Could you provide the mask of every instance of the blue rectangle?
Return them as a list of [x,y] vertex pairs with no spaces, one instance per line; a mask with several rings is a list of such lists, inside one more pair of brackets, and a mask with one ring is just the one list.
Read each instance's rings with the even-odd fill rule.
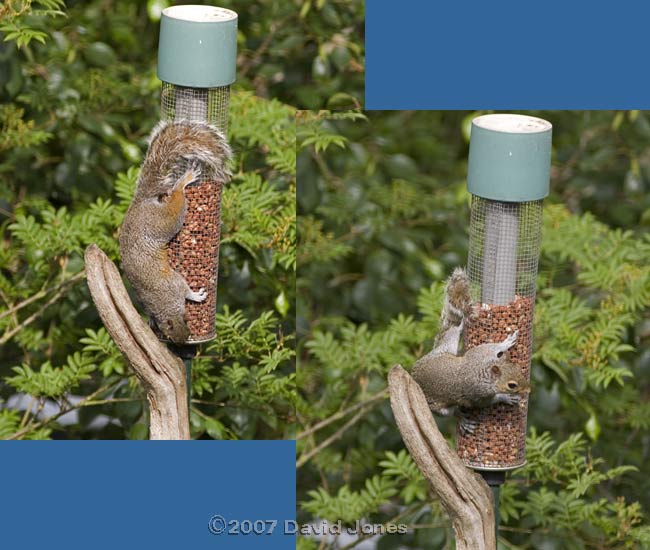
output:
[[650,3],[637,0],[621,0],[617,2],[548,0],[538,2],[461,0],[456,2],[389,2],[385,0],[374,0],[366,4],[366,109],[650,109],[649,33]]
[[[290,534],[295,528],[295,441],[204,441],[182,442],[84,441],[0,442],[0,462],[3,472],[2,495],[0,499],[0,530],[3,548],[85,548],[102,549],[129,548],[191,549],[240,548],[295,549],[295,535]],[[233,532],[237,521],[239,534],[212,534],[224,525],[226,530]]]

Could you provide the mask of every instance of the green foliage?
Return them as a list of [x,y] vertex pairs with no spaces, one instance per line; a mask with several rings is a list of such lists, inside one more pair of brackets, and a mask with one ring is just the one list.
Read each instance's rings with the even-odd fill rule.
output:
[[334,109],[357,108],[363,103],[365,66],[363,37],[365,20],[363,0],[296,0],[292,2],[280,2],[268,0],[235,0],[224,6],[239,12],[239,32],[238,55],[242,58],[237,77],[262,97],[275,97],[286,103],[305,109],[330,108]]
[[87,355],[96,363],[99,370],[104,378],[108,378],[113,374],[124,375],[125,371],[125,362],[117,347],[106,330],[102,327],[97,331],[90,329],[86,329],[87,336],[80,339],[80,343],[85,344],[82,350]]
[[244,174],[234,180],[240,184],[224,191],[223,201],[224,209],[224,218],[233,232],[222,240],[223,243],[233,243],[242,247],[257,260],[261,259],[257,253],[276,246],[280,253],[271,260],[271,268],[275,262],[286,269],[295,269],[295,211],[290,199],[294,192],[288,193],[279,191],[256,174]]
[[[298,314],[299,386],[298,479],[299,518],[303,523],[323,518],[350,521],[363,517],[377,523],[399,520],[419,526],[398,538],[400,547],[439,549],[452,547],[453,533],[442,510],[405,451],[385,397],[386,374],[396,362],[407,368],[430,348],[437,330],[446,274],[466,262],[469,203],[465,186],[468,121],[478,113],[446,112],[376,112],[359,121],[323,114],[298,117],[299,240]],[[650,247],[646,229],[650,220],[650,155],[647,112],[532,113],[554,123],[552,193],[544,207],[543,234],[535,318],[527,465],[513,473],[501,492],[501,532],[505,548],[585,549],[642,548],[648,546],[648,465],[649,407]],[[367,497],[367,482],[380,488],[381,505]],[[438,418],[442,433],[452,434],[454,420]],[[379,539],[379,547],[393,547],[388,537]]]
[[386,452],[386,459],[378,463],[383,469],[383,475],[392,477],[397,482],[404,482],[399,494],[405,504],[409,504],[415,500],[426,500],[427,484],[419,470],[405,449],[402,449],[396,454],[390,451]]
[[[209,431],[210,422],[222,417],[228,418],[237,425],[237,429],[230,428],[232,436],[248,439],[258,438],[264,431],[261,426],[266,426],[274,431],[291,430],[292,412],[295,399],[295,376],[287,367],[291,365],[294,352],[291,346],[293,342],[292,335],[284,335],[278,331],[278,320],[273,312],[267,311],[249,323],[241,311],[231,312],[226,305],[223,312],[217,315],[216,325],[219,338],[207,345],[204,358],[199,358],[194,362],[193,383],[195,393],[202,398],[209,396],[215,408],[207,408],[198,413],[194,423],[197,430],[204,428]],[[214,360],[226,362],[217,377],[210,367]],[[220,407],[227,407],[227,413],[220,411]]]
[[[4,409],[0,411],[0,439],[8,439],[21,430],[21,420],[19,412],[15,410]],[[51,430],[47,428],[42,428],[28,431],[22,438],[26,440],[38,440],[49,439],[51,432]]]
[[[0,32],[4,33],[4,41],[15,41],[18,47],[26,47],[33,40],[44,44],[48,34],[37,28],[45,24],[44,18],[64,15],[64,0],[5,0],[4,5],[0,6]],[[34,6],[40,6],[40,9],[35,9]]]
[[336,495],[332,496],[322,488],[308,492],[310,499],[302,503],[303,509],[318,517],[332,521],[342,520],[347,523],[352,523],[359,519],[377,513],[382,505],[388,503],[393,496],[398,494],[407,505],[416,499],[422,500],[426,498],[427,489],[426,482],[415,464],[404,449],[397,454],[387,451],[385,460],[378,462],[383,472],[366,480],[362,489],[352,492],[347,485],[341,486]]
[[34,129],[34,121],[23,121],[24,110],[19,108],[11,104],[0,106],[0,120],[2,120],[2,140],[0,143],[0,151],[5,151],[14,148],[23,148],[38,145],[47,141],[51,138],[51,134],[45,131]]
[[322,489],[308,492],[312,500],[303,504],[304,509],[326,519],[335,520],[341,520],[347,523],[351,523],[357,519],[375,512],[396,492],[394,488],[390,486],[389,482],[379,476],[375,476],[371,479],[366,480],[365,486],[362,490],[354,492],[344,485],[339,490],[336,496],[332,497]]
[[[533,531],[538,530],[550,539],[563,540],[567,547],[578,547],[582,544],[595,547],[635,548],[635,543],[643,543],[642,531],[634,529],[644,520],[639,503],[626,504],[622,497],[610,502],[607,498],[596,498],[598,486],[637,469],[632,466],[620,466],[602,470],[605,463],[604,459],[591,457],[587,452],[587,446],[582,434],[574,434],[560,444],[556,443],[548,432],[539,435],[533,427],[527,441],[528,464],[517,472],[501,496],[501,511],[504,522],[511,518],[519,519]],[[541,542],[542,538],[537,534],[533,534],[533,541]]]
[[306,111],[302,111],[298,119],[299,122],[297,130],[296,138],[298,150],[309,146],[313,147],[315,153],[319,153],[325,151],[331,146],[344,147],[347,142],[347,138],[334,130],[329,122],[334,121],[355,121],[366,120],[365,115],[360,112],[351,111],[347,112],[317,111],[319,112]]
[[[155,75],[155,47],[159,30],[154,16],[148,16],[145,3],[122,0],[69,2],[65,18],[41,11],[62,9],[60,0],[4,3],[3,19],[48,35],[43,44],[37,34],[12,37],[0,47],[0,126],[3,131],[0,140],[0,225],[4,234],[0,252],[0,385],[3,438],[144,438],[147,433],[147,414],[142,390],[103,327],[83,281],[83,250],[95,242],[119,265],[117,231],[132,198],[149,131],[157,121],[160,84]],[[234,152],[232,181],[223,190],[217,331],[218,339],[202,348],[193,363],[192,436],[199,438],[279,438],[291,436],[295,390],[294,364],[296,237],[295,204],[296,170],[294,109],[277,100],[264,99],[243,88],[252,87],[245,77],[231,93],[229,136]],[[56,421],[64,412],[77,410],[79,415],[67,415],[65,425]],[[93,422],[100,416],[110,418],[109,424]],[[265,2],[256,3],[262,10],[273,11]]]
[[76,353],[68,358],[67,364],[63,367],[53,368],[50,362],[45,362],[40,368],[38,372],[34,372],[27,363],[13,369],[17,376],[5,378],[5,382],[17,390],[33,396],[40,397],[44,396],[57,397],[69,392],[78,386],[80,382],[89,378],[91,373],[95,370],[96,366],[80,353]]
[[[612,230],[587,213],[578,219],[558,204],[546,208],[543,247],[543,251],[557,266],[570,262],[579,269],[576,280],[584,288],[592,289],[591,294],[584,297],[562,288],[543,289],[544,300],[536,317],[540,333],[549,339],[541,347],[537,357],[550,366],[565,380],[572,363],[587,366],[584,372],[584,384],[606,388],[614,381],[622,386],[624,377],[632,377],[633,373],[621,364],[621,355],[636,349],[625,341],[627,329],[635,321],[636,315],[650,307],[650,270],[647,265],[647,259],[650,255],[650,240],[647,235],[642,239],[635,239],[631,231]],[[574,245],[567,247],[567,239]]]

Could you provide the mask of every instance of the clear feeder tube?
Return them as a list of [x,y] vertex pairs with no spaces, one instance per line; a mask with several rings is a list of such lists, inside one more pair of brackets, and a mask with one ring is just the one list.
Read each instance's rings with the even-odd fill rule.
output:
[[[230,85],[235,79],[237,14],[230,10],[211,6],[179,5],[163,10],[160,35],[158,74],[162,82],[161,101],[161,120],[203,122],[216,126],[225,136],[227,132]],[[208,168],[203,167],[200,179],[185,189],[187,211],[182,229],[169,244],[169,258],[172,268],[182,274],[194,291],[204,288],[208,293],[205,302],[186,302],[186,319],[191,333],[187,344],[196,344],[212,340],[216,335],[215,326],[221,217],[221,194],[224,181],[219,181]],[[179,176],[184,172],[186,167],[180,165]]]
[[[476,305],[476,315],[467,321],[464,334],[464,349],[484,343],[502,341],[515,331],[519,331],[517,342],[509,351],[509,358],[530,381],[533,317],[540,247],[543,198],[548,194],[552,129],[550,123],[541,119],[520,115],[493,114],[475,118],[472,125],[468,171],[468,189],[472,195],[468,271],[473,299]],[[527,393],[518,405],[497,404],[487,408],[467,410],[467,416],[477,424],[472,433],[457,431],[456,450],[466,465],[475,469],[504,471],[522,466],[525,462],[525,446],[528,400]]]

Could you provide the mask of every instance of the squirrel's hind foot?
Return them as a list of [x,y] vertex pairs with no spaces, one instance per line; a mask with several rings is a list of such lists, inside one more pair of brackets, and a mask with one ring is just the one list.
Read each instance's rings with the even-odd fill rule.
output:
[[510,334],[507,338],[502,341],[500,345],[505,349],[503,350],[507,350],[514,346],[517,340],[519,332],[517,329],[514,333]]
[[459,428],[462,435],[466,436],[474,434],[479,425],[478,421],[472,419],[461,413],[458,415],[459,421]]
[[205,288],[201,288],[198,292],[191,291],[191,290],[187,293],[185,297],[187,300],[200,303],[206,301],[208,294]]
[[514,332],[503,341],[503,344],[509,348],[513,347],[517,341],[517,337],[519,336],[519,330],[515,330]]

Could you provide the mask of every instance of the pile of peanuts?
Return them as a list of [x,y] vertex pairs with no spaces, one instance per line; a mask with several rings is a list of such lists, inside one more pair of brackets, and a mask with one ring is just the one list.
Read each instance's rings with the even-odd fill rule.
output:
[[[456,450],[467,466],[475,468],[508,469],[522,465],[525,461],[525,445],[528,398],[527,394],[517,406],[499,404],[482,409],[470,410],[467,416],[479,424],[473,433],[462,433],[458,429],[456,440]],[[509,305],[502,305],[479,304],[477,317],[470,318],[466,327],[464,337],[465,350],[483,343],[494,343],[502,341],[516,330],[519,330],[517,342],[509,351],[510,360],[521,367],[522,372],[530,380],[530,363],[532,348],[532,340],[534,297],[517,296]]]
[[201,303],[186,301],[186,320],[191,332],[188,343],[196,343],[212,340],[215,336],[215,324],[220,232],[220,216],[222,183],[213,181],[202,181],[185,188],[187,210],[183,227],[169,244],[169,258],[171,266],[183,276],[194,292],[204,288],[207,292],[207,299]]

